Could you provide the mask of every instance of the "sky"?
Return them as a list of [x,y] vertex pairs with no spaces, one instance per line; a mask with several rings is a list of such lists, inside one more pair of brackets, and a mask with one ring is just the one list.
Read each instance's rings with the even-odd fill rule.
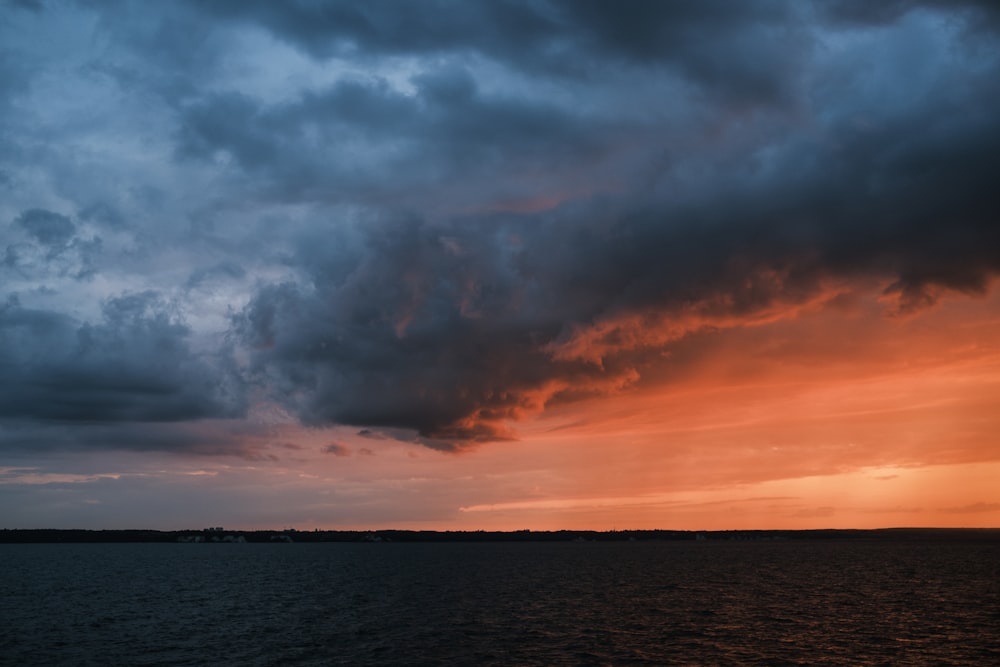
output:
[[769,529],[1000,525],[1000,9],[991,1],[794,2],[541,0],[362,2],[0,0],[0,527],[15,528],[582,529]]

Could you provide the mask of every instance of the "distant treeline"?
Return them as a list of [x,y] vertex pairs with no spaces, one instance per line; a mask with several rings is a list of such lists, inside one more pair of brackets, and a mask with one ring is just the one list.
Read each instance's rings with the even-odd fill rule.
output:
[[813,530],[689,531],[657,530],[591,531],[562,530],[558,531],[440,531],[384,530],[362,531],[327,530],[301,531],[295,529],[243,531],[213,528],[202,530],[160,531],[154,530],[14,529],[0,529],[0,543],[115,543],[240,542],[256,543],[355,542],[463,542],[626,541],[758,541],[856,539],[1000,541],[1000,528],[991,529],[898,528],[870,530],[819,529]]

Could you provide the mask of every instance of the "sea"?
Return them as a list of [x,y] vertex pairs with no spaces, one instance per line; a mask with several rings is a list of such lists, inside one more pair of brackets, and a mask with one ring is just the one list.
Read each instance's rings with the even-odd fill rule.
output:
[[691,541],[464,543],[163,544],[0,544],[0,665],[1000,665],[1000,543],[948,541],[787,540],[762,542]]

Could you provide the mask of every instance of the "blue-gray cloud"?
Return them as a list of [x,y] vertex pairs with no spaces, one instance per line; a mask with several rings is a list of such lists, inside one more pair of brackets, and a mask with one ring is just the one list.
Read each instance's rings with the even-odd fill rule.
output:
[[[10,430],[3,440],[14,441],[40,431],[25,426],[56,426],[42,435],[52,441],[48,446],[59,446],[60,440],[74,442],[89,440],[83,432],[93,425],[107,445],[116,441],[125,448],[146,449],[161,437],[150,424],[194,421],[238,416],[244,409],[242,384],[237,375],[223,365],[221,357],[207,359],[195,353],[188,344],[189,329],[170,315],[168,306],[151,292],[118,296],[105,302],[102,320],[97,323],[79,323],[61,312],[24,308],[13,298],[0,308],[0,365],[5,379],[0,392],[0,417]],[[146,424],[143,435],[123,443],[106,427],[124,424]],[[183,445],[177,438],[166,437],[171,443]]]
[[[628,386],[660,358],[599,325],[624,318],[672,317],[695,308],[704,318],[751,318],[779,305],[805,303],[833,281],[882,285],[893,314],[919,313],[946,293],[982,294],[1000,270],[1000,223],[991,175],[1000,172],[1000,51],[995,44],[1000,12],[989,2],[603,2],[553,0],[489,2],[285,2],[74,3],[54,1],[10,6],[0,56],[0,170],[8,197],[0,203],[3,295],[1,363],[19,388],[0,391],[0,441],[37,447],[36,429],[100,422],[101,435],[84,445],[209,451],[188,426],[210,418],[239,422],[251,396],[278,402],[308,426],[343,424],[444,449],[511,436],[510,423],[548,403]],[[555,352],[590,327],[607,351],[599,360]]]
[[53,212],[40,209],[31,209],[24,212],[13,223],[19,226],[38,242],[45,246],[58,248],[66,245],[75,232],[75,226],[67,217]]

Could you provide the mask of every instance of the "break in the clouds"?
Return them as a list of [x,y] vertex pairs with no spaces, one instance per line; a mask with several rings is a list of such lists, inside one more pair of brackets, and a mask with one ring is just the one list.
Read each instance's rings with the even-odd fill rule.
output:
[[[1000,16],[989,2],[481,2],[50,2],[2,4],[0,75],[0,443],[6,449],[81,447],[235,452],[239,444],[206,445],[213,432],[266,434],[247,416],[267,405],[311,428],[338,426],[451,450],[473,443],[516,438],[518,421],[554,405],[635,389],[699,352],[699,336],[793,318],[804,309],[834,308],[861,291],[881,293],[884,317],[918,317],[942,299],[985,295],[1000,269],[1000,213],[993,175],[1000,173]],[[333,443],[325,451],[342,457],[352,450]]]

